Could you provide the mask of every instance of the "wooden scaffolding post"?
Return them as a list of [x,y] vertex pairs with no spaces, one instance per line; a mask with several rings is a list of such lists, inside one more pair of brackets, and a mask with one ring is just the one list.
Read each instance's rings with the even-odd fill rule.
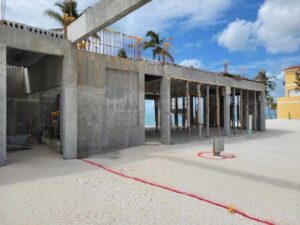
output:
[[178,119],[178,95],[176,95],[175,98],[175,125],[177,129],[178,130],[179,130]]
[[182,123],[183,131],[186,127],[186,116],[185,103],[186,105],[185,101],[185,97],[182,97],[183,100],[181,101],[183,102],[182,105]]
[[247,131],[249,131],[249,90],[247,90],[246,97],[246,122],[247,124],[246,123]]
[[219,138],[221,135],[220,120],[220,101],[219,86],[216,86],[216,112],[217,120],[218,134]]
[[209,104],[210,106],[209,102],[210,104],[209,100],[210,102],[209,96],[210,98],[209,93],[209,88],[210,88],[208,84],[206,87],[206,130],[207,138],[209,138],[210,134],[210,129],[209,131],[210,126],[209,109]]
[[233,88],[233,121],[234,135],[236,135],[236,114],[237,110],[236,109],[236,90],[237,89]]
[[240,93],[240,110],[239,112],[240,116],[239,114],[240,121],[240,125],[241,133],[243,133],[244,126],[243,119],[244,119],[243,116],[243,91],[241,88]]
[[257,95],[255,90],[254,92],[254,120],[253,118],[254,122],[254,131],[257,131]]
[[190,118],[190,101],[189,88],[189,84],[190,83],[186,82],[186,113],[187,117],[186,120],[188,132],[189,138],[190,138],[191,133]]
[[193,101],[193,97],[194,96],[190,95],[190,126],[192,130],[193,128],[194,115],[194,111],[193,108],[194,110]]
[[201,110],[201,84],[197,84],[197,97],[198,101],[197,108],[198,126],[198,131],[199,137],[201,140],[202,136],[202,125]]

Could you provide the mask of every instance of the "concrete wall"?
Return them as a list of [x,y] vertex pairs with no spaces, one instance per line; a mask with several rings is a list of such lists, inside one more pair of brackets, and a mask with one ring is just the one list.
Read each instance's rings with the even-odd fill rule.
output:
[[32,65],[28,67],[28,71],[30,87],[30,93],[34,93],[39,92],[58,87],[61,83],[62,69],[62,59],[61,57],[53,56],[45,56],[37,62]]
[[277,115],[279,119],[300,119],[300,97],[281,97],[277,99],[278,108],[277,111]]
[[40,120],[39,107],[40,107],[38,95],[29,95],[25,94],[24,69],[16,67],[8,67],[7,70],[7,136],[15,135],[19,135],[28,134],[32,131],[40,130]]
[[[144,124],[141,121],[141,115],[143,121],[143,112],[144,102],[140,103],[140,94],[144,95],[144,79],[140,72],[126,70],[122,70],[109,67],[109,59],[98,54],[78,51],[78,144],[79,156],[83,156],[96,153],[120,149],[144,144],[145,138]],[[124,60],[124,64],[129,63],[129,60]]]
[[49,125],[50,112],[57,111],[58,107],[57,96],[60,95],[60,87],[50,88],[57,80],[58,74],[48,74],[42,73],[35,68],[41,68],[45,64],[43,59],[41,64],[38,63],[33,66],[35,72],[28,76],[30,81],[29,85],[36,91],[32,94],[26,94],[25,91],[24,69],[19,67],[8,67],[7,70],[7,135],[22,135],[31,133],[35,135],[39,134],[41,130],[48,130]]
[[67,41],[63,39],[56,38],[43,35],[34,32],[30,32],[14,28],[0,24],[0,43],[5,43],[7,47],[35,52],[47,54],[64,56],[65,45]]

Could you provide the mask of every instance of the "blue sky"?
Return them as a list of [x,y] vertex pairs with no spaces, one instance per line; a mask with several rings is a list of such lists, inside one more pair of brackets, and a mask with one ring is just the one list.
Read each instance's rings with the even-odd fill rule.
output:
[[[174,45],[174,55],[177,63],[188,66],[192,65],[201,69],[219,72],[223,70],[224,61],[229,61],[229,72],[240,74],[252,79],[260,69],[266,70],[269,75],[277,78],[278,85],[275,96],[283,95],[282,78],[283,78],[282,69],[292,65],[300,65],[300,0],[254,0],[248,1],[242,0],[154,0],[152,2],[113,25],[113,28],[129,34],[142,36],[150,29],[161,33],[162,37],[172,37]],[[51,28],[59,26],[55,22],[43,15],[43,11],[54,4],[55,0],[35,0],[29,1],[16,0],[7,2],[7,19],[45,28]],[[96,3],[98,0],[78,0],[80,10]]]

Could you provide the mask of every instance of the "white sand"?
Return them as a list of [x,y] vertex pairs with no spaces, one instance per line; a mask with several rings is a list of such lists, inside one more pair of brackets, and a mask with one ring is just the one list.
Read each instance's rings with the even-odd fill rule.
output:
[[[129,225],[134,224],[163,224],[236,225],[260,224],[234,214],[229,214],[223,209],[183,196],[133,181],[122,178],[76,160],[64,161],[57,154],[41,147],[34,150],[9,154],[10,165],[0,168],[0,225],[40,225],[45,224],[49,225],[86,224],[92,225],[107,224]],[[223,160],[210,160],[197,157],[197,152],[210,150],[211,144],[207,141],[196,143],[169,146],[157,145],[150,145],[133,148],[114,153],[96,156],[90,159],[127,174],[196,194],[212,200],[234,206],[250,214],[273,222],[279,225],[298,225],[300,220],[300,121],[267,121],[268,132],[256,134],[254,139],[243,137],[226,139],[226,152],[235,154],[238,158]]]

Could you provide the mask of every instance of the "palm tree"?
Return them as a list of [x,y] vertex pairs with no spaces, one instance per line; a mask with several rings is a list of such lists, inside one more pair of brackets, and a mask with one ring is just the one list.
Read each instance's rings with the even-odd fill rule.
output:
[[273,103],[274,105],[274,100],[272,96],[267,96],[266,101],[267,99],[268,111],[270,119],[272,119],[271,110]]
[[276,113],[275,113],[277,109],[277,104],[278,103],[274,102],[271,104],[271,108],[275,116],[276,116]]
[[64,1],[59,1],[54,4],[56,6],[59,8],[60,12],[58,12],[52,9],[49,9],[45,11],[45,14],[52,18],[61,24],[64,29],[65,35],[66,38],[67,34],[67,26],[69,26],[73,21],[77,19],[80,15],[77,8],[78,4],[76,0],[62,0]]
[[265,89],[266,97],[270,95],[270,91],[275,91],[277,84],[276,86],[276,82],[275,82],[273,77],[271,77],[267,76],[266,72],[263,70],[261,70],[258,74],[255,79],[256,80],[265,84]]
[[264,70],[260,70],[260,71],[256,77],[255,80],[256,80],[265,84],[265,93],[268,109],[269,115],[271,120],[272,119],[271,112],[271,107],[273,103],[274,105],[274,100],[272,96],[270,96],[270,91],[275,91],[276,87],[276,82],[275,82],[273,77],[269,77]]
[[168,50],[170,44],[166,42],[165,41],[165,40],[160,38],[160,34],[153,31],[148,31],[146,35],[146,37],[151,38],[149,39],[151,40],[143,42],[144,50],[148,49],[152,49],[153,60],[154,59],[157,57],[160,62],[162,59],[163,65],[164,63],[165,65],[167,57],[172,63],[174,63],[174,59],[173,57]]

